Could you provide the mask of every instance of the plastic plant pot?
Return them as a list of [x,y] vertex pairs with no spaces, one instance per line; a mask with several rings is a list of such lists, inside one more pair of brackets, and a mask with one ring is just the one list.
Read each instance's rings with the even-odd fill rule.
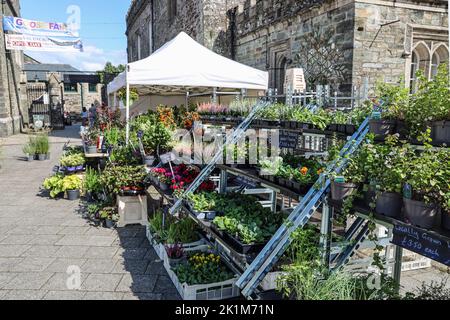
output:
[[438,122],[433,122],[432,127],[432,138],[434,143],[439,145],[444,144],[450,145],[450,121],[436,121]]
[[97,153],[97,146],[93,145],[95,146],[87,146],[86,153],[89,154],[93,154]]
[[27,157],[27,161],[33,161],[35,157],[35,155],[28,155]]
[[341,201],[351,195],[356,191],[357,187],[357,185],[353,183],[337,183],[333,180],[331,183],[331,196],[332,200],[337,201]]
[[83,171],[84,170],[84,166],[82,165],[78,166],[74,169],[77,171]]
[[47,155],[45,154],[38,154],[38,159],[39,161],[43,161],[47,160]]
[[154,156],[146,156],[144,159],[144,164],[147,166],[152,166],[154,164],[155,158]]
[[114,221],[110,219],[106,219],[105,222],[105,227],[109,229],[111,229],[115,227],[115,223]]
[[67,192],[68,200],[73,201],[78,200],[80,197],[80,190],[68,190]]
[[394,134],[396,126],[396,121],[392,120],[375,120],[371,119],[369,123],[370,132],[374,134],[379,138],[384,138],[385,136]]
[[421,201],[412,200],[404,198],[405,209],[404,211],[405,215],[405,219],[412,224],[416,226],[421,227],[425,229],[430,229],[433,227],[437,213],[438,213],[438,207],[434,204],[427,204]]
[[442,228],[446,230],[450,231],[450,212],[442,212]]
[[165,183],[161,182],[160,181],[159,186],[162,191],[168,191],[169,189],[169,185]]
[[396,193],[384,192],[377,198],[376,203],[376,210],[375,208],[376,213],[389,217],[396,218],[400,218],[401,214],[402,204],[402,197],[400,194]]

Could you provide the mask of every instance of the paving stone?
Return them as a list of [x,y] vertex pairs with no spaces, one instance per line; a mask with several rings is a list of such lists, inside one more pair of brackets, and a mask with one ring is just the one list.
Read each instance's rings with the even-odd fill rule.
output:
[[19,257],[25,252],[31,248],[31,246],[27,245],[0,245],[0,257],[10,257],[14,258],[15,257]]
[[80,287],[76,287],[77,283],[72,281],[73,278],[69,274],[65,273],[54,273],[51,277],[44,285],[42,288],[43,290],[56,291],[80,291],[82,287],[81,286],[88,276],[89,275],[81,273],[80,277],[79,282]]
[[169,276],[165,275],[159,275],[156,282],[154,291],[159,293],[174,294],[179,294],[174,286],[172,281]]
[[4,272],[0,273],[0,289],[5,289],[5,286],[10,282],[17,276],[19,275],[19,273],[7,272]]
[[3,297],[7,295],[9,292],[9,290],[0,290],[0,300],[3,300]]
[[24,245],[29,243],[33,238],[33,236],[31,235],[17,235],[11,234],[13,235],[8,235],[2,240],[1,240],[0,244],[13,245]]
[[88,231],[85,234],[85,235],[90,236],[114,236],[116,235],[116,231],[113,229],[104,228],[98,227],[90,227]]
[[5,294],[3,298],[0,299],[4,300],[34,300],[40,300],[46,295],[47,291],[37,290],[11,290]]
[[66,235],[83,235],[91,228],[87,226],[85,227],[66,227],[59,232],[59,234]]
[[58,226],[39,226],[34,232],[34,234],[39,235],[57,235],[63,228],[64,227]]
[[82,300],[86,293],[81,291],[50,291],[44,296],[43,300],[51,300],[55,301],[60,300],[66,300],[70,301],[75,300]]
[[63,246],[52,256],[60,258],[82,258],[85,254],[89,248],[88,246]]
[[157,278],[156,276],[148,275],[137,275],[125,274],[122,280],[115,291],[122,292],[145,293],[152,293],[155,287],[156,282]]
[[[118,260],[110,259],[89,259],[81,268],[83,273],[87,273],[106,274],[111,273],[116,264]],[[119,273],[117,272],[112,272],[113,273]]]
[[63,235],[35,235],[29,243],[29,244],[34,245],[53,245],[63,237]]
[[136,274],[142,275],[146,273],[148,267],[151,262],[148,260],[118,260],[113,269],[112,268],[112,273],[130,273],[134,275],[138,275]]
[[66,273],[69,267],[72,266],[76,266],[81,268],[81,266],[88,260],[86,259],[82,259],[62,258],[56,258],[47,268],[45,271],[49,272],[62,273]]
[[116,258],[122,258],[126,260],[143,260],[146,255],[149,249],[147,248],[130,249],[120,248],[116,254]]
[[34,246],[31,246],[27,251],[22,254],[25,257],[54,257],[55,253],[62,247],[57,246],[45,245],[38,245]]
[[116,292],[87,292],[83,298],[83,300],[92,300],[90,301],[97,300],[109,301],[112,300],[122,300],[124,295],[124,293]]
[[45,270],[55,259],[56,258],[32,258],[28,257],[23,260],[18,264],[15,266],[14,271],[17,272],[41,272]]
[[91,246],[109,246],[114,242],[115,238],[115,236],[96,236],[74,235],[65,235],[62,239],[57,242],[56,245],[68,245]]
[[123,248],[130,249],[135,249],[140,248],[143,246],[144,240],[148,242],[147,238],[140,238],[135,237],[131,238],[127,238],[117,239],[114,244],[115,244]]
[[35,234],[35,233],[38,228],[38,226],[25,226],[21,225],[23,226],[17,226],[11,229],[6,233],[10,234],[21,235],[26,235]]
[[0,258],[0,272],[7,272],[14,271],[14,267],[22,261],[25,259],[23,258]]
[[83,257],[85,258],[94,259],[111,259],[115,256],[119,249],[118,247],[90,247],[87,251]]
[[43,273],[32,272],[34,273],[20,273],[13,279],[4,286],[3,287],[4,289],[25,290],[38,290],[50,279],[53,274],[49,273],[41,272]]
[[148,293],[125,293],[123,297],[123,300],[143,300],[154,301],[158,301],[163,299],[163,295],[162,294]]
[[84,282],[82,286],[82,290],[89,291],[107,291],[111,292],[116,291],[116,288],[121,281],[123,276],[115,274],[90,274]]
[[147,269],[145,272],[145,274],[158,276],[161,275],[167,275],[167,273],[164,267],[163,262],[157,262],[153,261],[148,264]]

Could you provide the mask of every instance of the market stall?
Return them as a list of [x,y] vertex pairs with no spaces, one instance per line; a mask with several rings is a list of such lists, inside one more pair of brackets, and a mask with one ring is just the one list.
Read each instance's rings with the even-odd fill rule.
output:
[[125,72],[121,74],[108,85],[108,95],[115,95],[121,88],[126,88],[126,108],[127,130],[127,141],[129,137],[130,100],[130,88],[136,89],[140,95],[173,95],[184,96],[188,93],[204,93],[212,90],[216,92],[218,87],[220,90],[239,89],[268,90],[268,73],[244,65],[219,55],[199,44],[185,33],[181,32],[178,36],[145,59],[128,64]]

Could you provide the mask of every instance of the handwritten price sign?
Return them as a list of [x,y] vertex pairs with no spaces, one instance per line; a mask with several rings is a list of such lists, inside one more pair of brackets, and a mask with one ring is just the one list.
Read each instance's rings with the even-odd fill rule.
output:
[[450,267],[450,242],[438,236],[416,228],[412,226],[398,225],[394,225],[392,243],[408,250],[412,251],[436,261],[440,262]]

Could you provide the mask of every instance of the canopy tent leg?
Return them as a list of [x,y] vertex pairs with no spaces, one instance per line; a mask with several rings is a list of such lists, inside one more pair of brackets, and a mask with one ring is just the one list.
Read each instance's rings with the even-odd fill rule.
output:
[[113,106],[116,110],[117,106],[117,93],[115,90],[113,97]]
[[130,133],[130,86],[128,82],[127,81],[126,88],[126,144],[129,145]]

